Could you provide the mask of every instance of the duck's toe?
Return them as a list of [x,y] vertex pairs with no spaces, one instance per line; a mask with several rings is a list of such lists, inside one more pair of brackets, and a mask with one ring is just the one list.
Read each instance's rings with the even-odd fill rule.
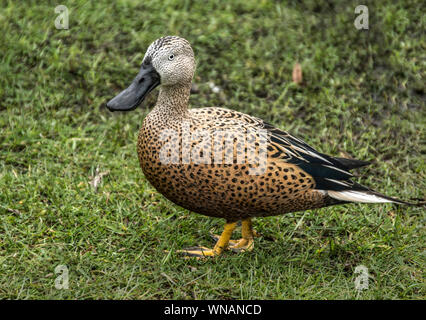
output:
[[177,252],[184,255],[184,257],[188,258],[193,257],[200,259],[198,258],[204,258],[217,256],[221,253],[216,251],[216,250],[201,246],[196,246],[198,247],[192,247],[186,248],[182,250],[178,250]]
[[239,252],[252,251],[254,248],[254,242],[253,238],[248,239],[242,238],[240,240],[236,241],[236,243],[228,246],[229,250],[230,250],[234,252]]
[[[253,238],[249,239],[242,238],[238,240],[229,240],[229,243],[227,248],[226,249],[236,252],[252,251],[254,247],[254,242]],[[220,237],[220,236],[216,234],[210,234],[211,238],[217,242]],[[258,234],[255,236],[259,236]]]
[[236,226],[236,222],[227,222],[225,225],[224,230],[221,235],[218,239],[213,249],[206,248],[201,246],[188,248],[183,250],[179,250],[178,253],[181,253],[188,257],[202,258],[219,256],[223,251],[225,249],[228,247],[230,238],[232,233]]
[[[254,242],[253,238],[257,237],[261,237],[262,235],[254,230],[251,225],[251,219],[247,219],[242,222],[242,233],[243,237],[238,240],[230,240],[226,249],[236,252],[252,251],[254,247]],[[220,236],[212,233],[210,233],[211,238],[216,241],[220,240]]]

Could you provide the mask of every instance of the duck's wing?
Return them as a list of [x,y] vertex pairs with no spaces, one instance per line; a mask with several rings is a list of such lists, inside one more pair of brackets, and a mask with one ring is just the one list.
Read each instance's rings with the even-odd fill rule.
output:
[[371,164],[369,162],[353,159],[340,158],[327,155],[316,150],[300,139],[285,131],[279,129],[261,119],[239,112],[232,110],[220,108],[207,108],[203,109],[197,109],[203,112],[208,112],[212,122],[215,123],[211,128],[233,128],[237,127],[249,129],[261,129],[266,130],[268,142],[268,160],[281,161],[298,166],[302,170],[311,176],[315,182],[315,190],[322,190],[329,196],[340,201],[347,202],[365,202],[369,203],[386,202],[407,203],[403,201],[393,198],[384,195],[359,184],[350,179],[355,176],[349,170]]
[[362,185],[351,180],[353,174],[349,170],[370,164],[369,162],[353,159],[349,159],[337,157],[333,157],[319,152],[298,138],[267,123],[262,121],[263,128],[269,131],[269,148],[277,153],[271,155],[272,159],[276,157],[293,164],[297,166],[312,176],[315,181],[315,189],[325,191],[328,196],[337,200],[345,202],[378,203],[384,203],[389,202],[412,205],[424,206],[424,202],[415,203],[411,203],[387,196]]
[[342,158],[329,156],[319,152],[300,139],[292,135],[287,132],[277,128],[259,118],[255,117],[233,110],[222,108],[199,108],[190,110],[198,116],[195,117],[208,119],[209,127],[217,129],[233,128],[238,127],[249,129],[263,129],[267,131],[268,135],[268,140],[271,151],[275,146],[277,153],[273,155],[282,159],[294,158],[304,161],[308,163],[332,166],[338,169],[347,171],[356,168],[368,165],[370,162],[353,159]]
[[316,150],[300,139],[267,123],[262,121],[262,128],[267,130],[269,139],[268,154],[271,158],[275,158],[296,165],[313,177],[316,183],[316,189],[323,190],[339,190],[352,189],[356,184],[349,179],[353,177],[350,169],[361,167],[369,164],[369,162],[352,159],[348,159],[329,156]]

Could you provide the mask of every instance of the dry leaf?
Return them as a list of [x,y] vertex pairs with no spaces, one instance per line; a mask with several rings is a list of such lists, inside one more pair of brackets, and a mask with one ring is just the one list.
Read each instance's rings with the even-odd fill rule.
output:
[[23,213],[18,210],[10,208],[6,208],[8,211],[21,216],[22,214]]
[[101,172],[99,172],[99,167],[97,167],[95,173],[95,177],[90,181],[90,185],[94,188],[95,192],[97,192],[97,189],[102,180],[103,176],[105,176],[109,174],[109,171]]
[[353,157],[348,153],[344,151],[341,151],[339,154],[341,157],[349,159],[353,159]]
[[292,81],[297,84],[301,84],[303,80],[302,75],[302,70],[301,66],[298,62],[294,64],[292,75]]

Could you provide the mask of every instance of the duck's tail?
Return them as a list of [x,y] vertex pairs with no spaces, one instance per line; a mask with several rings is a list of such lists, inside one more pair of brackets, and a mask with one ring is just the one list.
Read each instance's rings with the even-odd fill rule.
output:
[[372,203],[393,203],[414,206],[426,206],[426,201],[418,199],[413,199],[409,202],[384,195],[378,192],[371,190],[349,190],[335,191],[327,190],[328,195],[332,198],[342,201],[347,202]]

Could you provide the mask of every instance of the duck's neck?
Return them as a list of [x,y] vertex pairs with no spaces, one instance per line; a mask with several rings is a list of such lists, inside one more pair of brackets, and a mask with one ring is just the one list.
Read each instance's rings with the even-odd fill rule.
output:
[[183,118],[187,116],[188,112],[188,103],[190,94],[191,84],[187,85],[173,86],[161,86],[157,102],[153,110],[154,112],[159,113],[164,117],[177,118]]

